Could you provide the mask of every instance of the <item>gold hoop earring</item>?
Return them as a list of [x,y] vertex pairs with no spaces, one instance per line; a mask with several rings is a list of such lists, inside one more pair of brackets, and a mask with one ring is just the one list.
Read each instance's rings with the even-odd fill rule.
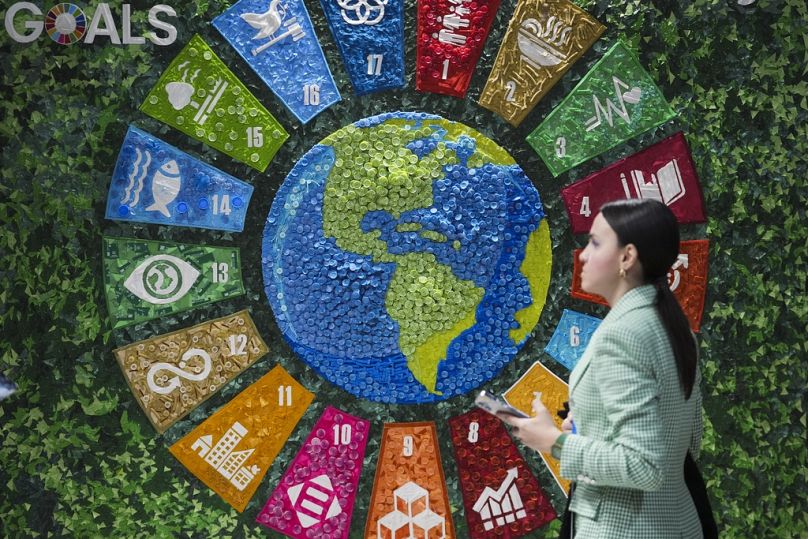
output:
[[619,276],[622,278],[626,278],[626,273],[625,269],[621,267],[619,270]]

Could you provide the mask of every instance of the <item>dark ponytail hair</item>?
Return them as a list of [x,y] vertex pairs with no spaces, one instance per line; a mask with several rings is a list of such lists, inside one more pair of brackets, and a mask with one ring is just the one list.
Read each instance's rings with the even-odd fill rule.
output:
[[654,200],[644,200],[632,199],[611,202],[601,207],[600,212],[616,234],[621,247],[632,243],[636,248],[642,269],[645,284],[653,284],[657,289],[656,309],[665,328],[676,360],[680,384],[689,400],[695,382],[697,362],[697,348],[688,321],[667,283],[667,273],[678,257],[680,239],[677,221],[671,210],[664,203]]

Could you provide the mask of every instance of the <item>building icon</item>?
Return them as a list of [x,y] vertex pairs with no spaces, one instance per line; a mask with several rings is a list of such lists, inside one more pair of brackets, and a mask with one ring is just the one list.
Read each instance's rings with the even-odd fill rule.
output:
[[429,505],[429,492],[414,482],[408,482],[394,491],[394,510],[380,518],[377,524],[377,539],[407,539],[411,538],[424,539],[445,539],[446,535],[445,524],[445,518],[430,510]]
[[527,516],[524,505],[515,483],[518,473],[517,468],[510,468],[497,491],[487,486],[483,491],[474,505],[473,510],[480,514],[485,530],[489,530],[510,523]]
[[237,420],[220,439],[214,446],[212,435],[201,436],[195,441],[191,448],[193,450],[240,491],[244,489],[260,471],[259,467],[255,465],[248,467],[242,465],[252,455],[255,449],[236,451],[234,449],[248,432]]

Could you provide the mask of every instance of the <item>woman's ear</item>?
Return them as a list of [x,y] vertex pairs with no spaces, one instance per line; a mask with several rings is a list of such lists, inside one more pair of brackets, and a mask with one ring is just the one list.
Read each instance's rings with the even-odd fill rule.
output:
[[621,265],[626,271],[630,271],[635,265],[639,266],[638,253],[635,245],[629,242],[623,249],[621,260]]

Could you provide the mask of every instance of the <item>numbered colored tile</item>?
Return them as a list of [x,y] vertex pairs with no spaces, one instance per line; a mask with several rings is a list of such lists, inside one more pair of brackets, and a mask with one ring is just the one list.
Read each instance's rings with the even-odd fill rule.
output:
[[345,539],[349,536],[351,519],[369,433],[370,425],[368,421],[329,406],[315,425],[302,447],[256,519],[260,523],[294,539],[304,539],[314,537],[326,537],[330,539]]
[[110,186],[107,203],[106,218],[114,220],[194,227],[237,232],[243,230],[248,205],[253,192],[252,186],[197,159],[134,126],[130,126],[122,145]]
[[247,89],[199,36],[195,35],[164,72],[141,106],[141,111],[226,154],[263,172],[288,135],[281,125]]
[[587,233],[601,206],[610,201],[622,199],[653,199],[665,203],[676,216],[680,223],[697,223],[706,221],[703,198],[696,170],[683,132],[679,132],[629,157],[618,161],[578,182],[564,188],[561,193],[570,221],[573,233]]
[[436,93],[459,97],[464,97],[500,4],[500,0],[418,0],[417,6],[416,89],[420,91]]
[[601,319],[564,308],[561,319],[558,324],[553,335],[545,348],[545,352],[571,371],[583,354],[594,332],[600,324]]
[[[680,254],[667,275],[669,287],[678,301],[690,323],[691,329],[696,332],[700,331],[700,326],[706,293],[709,247],[709,240],[686,240],[680,242]],[[607,305],[606,300],[598,295],[587,293],[581,288],[581,263],[579,259],[581,249],[576,249],[573,254],[574,258],[574,263],[571,295],[576,298]]]
[[514,126],[518,126],[527,115],[583,53],[588,50],[606,28],[587,13],[568,0],[546,0],[539,2],[531,0],[519,0],[503,40],[493,67],[479,101],[481,105],[497,113]]
[[622,41],[618,41],[594,66],[571,92],[526,139],[540,156],[552,174],[556,176],[585,161],[631,138],[671,119],[676,115],[655,83],[642,66],[636,56]]
[[284,103],[300,122],[305,123],[342,98],[334,82],[306,8],[302,0],[287,0],[282,3],[278,0],[241,0],[213,20],[213,25],[275,94]]
[[136,400],[157,431],[162,433],[215,393],[244,370],[267,353],[268,349],[257,330],[248,312],[243,311],[184,329],[128,345],[115,350],[115,356]]
[[407,538],[414,537],[451,539],[455,537],[435,426],[433,422],[415,423],[390,423],[384,425],[372,495],[370,501],[364,537],[370,539]]
[[[504,396],[511,405],[529,414],[532,412],[532,404],[535,392],[541,392],[542,403],[548,408],[558,428],[561,428],[562,420],[555,412],[564,409],[563,403],[568,401],[569,390],[568,385],[540,362],[535,362],[526,373],[522,375],[512,387],[505,392]],[[553,458],[549,452],[540,454],[545,464],[553,475],[562,491],[567,495],[571,482],[560,475],[560,462]]]
[[557,515],[547,495],[542,489],[500,420],[484,411],[476,409],[467,413],[450,419],[449,422],[470,539],[477,539],[522,537],[555,519]]
[[403,0],[320,0],[332,34],[341,54],[355,92],[359,95],[377,91],[405,87],[404,69]]
[[301,385],[280,366],[276,366],[268,373],[239,394],[187,435],[171,446],[169,450],[186,468],[239,512],[243,511],[262,479],[314,398],[312,394]]
[[105,289],[108,312],[114,328],[118,328],[191,309],[206,304],[244,294],[238,248],[205,246],[133,239],[104,237],[102,245]]

